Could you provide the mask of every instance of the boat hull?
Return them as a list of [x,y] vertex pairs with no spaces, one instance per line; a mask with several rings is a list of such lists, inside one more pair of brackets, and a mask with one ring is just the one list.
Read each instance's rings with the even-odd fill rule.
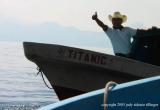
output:
[[[110,89],[108,93],[109,94],[107,98],[107,103],[105,103],[107,106],[107,110],[159,110],[160,108],[160,93],[159,95],[160,89],[160,76],[156,77],[154,77],[125,83],[121,84],[119,84],[111,88]],[[102,90],[98,90],[94,91],[81,95],[74,97],[46,106],[39,109],[37,110],[104,110],[104,101],[103,103],[104,96],[104,89],[100,89]]]
[[35,43],[29,42],[24,42],[24,48],[25,56],[30,60],[38,65],[38,66],[43,72],[51,84],[59,98],[61,100],[86,92],[92,91],[98,89],[103,88],[108,81],[114,81],[118,83],[121,83],[130,81],[146,77],[149,77],[159,75],[160,71],[160,68],[157,66],[151,65],[136,61],[125,58],[118,57],[106,54],[91,51],[87,50],[58,45],[50,44]]
[[[62,65],[64,66],[61,66],[62,64],[47,62],[43,62],[43,66],[41,66],[42,71],[44,71],[44,73],[48,79],[55,91],[60,100],[61,100],[78,95],[82,94],[83,93],[91,91],[102,88],[104,87],[106,82],[111,81],[118,82],[116,83],[121,83],[130,81],[142,78],[141,77],[136,76],[123,73],[124,72],[118,72],[110,70],[100,68],[90,67],[86,65],[72,64],[68,63]],[[39,65],[39,63],[36,64]],[[53,65],[54,63],[54,67]]]

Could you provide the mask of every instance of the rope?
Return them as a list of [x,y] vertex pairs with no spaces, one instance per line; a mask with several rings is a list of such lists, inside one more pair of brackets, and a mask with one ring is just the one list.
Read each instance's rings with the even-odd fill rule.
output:
[[112,81],[111,81],[107,83],[105,87],[104,96],[104,110],[107,110],[107,103],[108,99],[109,87],[113,87],[112,88],[116,86],[118,84]]
[[54,89],[50,87],[49,87],[45,80],[43,71],[42,70],[40,67],[37,67],[38,72],[37,75],[39,75],[40,74],[42,78],[44,83],[49,89]]

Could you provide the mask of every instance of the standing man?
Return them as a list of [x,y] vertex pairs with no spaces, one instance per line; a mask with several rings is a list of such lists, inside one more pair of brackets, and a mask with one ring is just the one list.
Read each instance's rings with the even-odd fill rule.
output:
[[119,12],[114,12],[113,15],[109,15],[108,17],[110,21],[111,21],[113,26],[112,28],[105,24],[100,20],[99,19],[96,11],[95,13],[92,17],[92,19],[96,21],[96,22],[103,30],[107,35],[109,38],[112,44],[115,55],[121,56],[128,57],[129,53],[130,55],[131,47],[131,39],[135,34],[136,36],[137,30],[129,27],[125,27],[121,24],[127,21],[127,16],[125,15],[123,15]]

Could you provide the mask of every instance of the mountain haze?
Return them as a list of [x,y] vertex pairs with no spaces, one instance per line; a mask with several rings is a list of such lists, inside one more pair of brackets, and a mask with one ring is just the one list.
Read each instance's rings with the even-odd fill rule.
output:
[[100,47],[104,47],[111,48],[110,43],[107,37],[104,33],[105,32],[98,32],[82,31],[76,28],[72,27],[65,27],[55,23],[46,23],[39,25],[25,26],[27,25],[21,25],[17,23],[11,22],[1,22],[0,25],[0,41],[18,41],[22,42],[25,41],[40,42],[49,43],[53,43],[65,45],[87,46]]

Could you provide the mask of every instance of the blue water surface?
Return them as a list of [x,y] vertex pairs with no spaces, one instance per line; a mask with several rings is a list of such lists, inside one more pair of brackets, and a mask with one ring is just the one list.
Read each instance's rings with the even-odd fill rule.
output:
[[[37,76],[37,66],[33,63],[26,59],[24,55],[22,42],[0,42],[0,110],[34,110],[38,108],[58,101],[58,99],[54,91],[54,90],[47,88],[44,83],[40,75]],[[50,85],[46,78],[47,83],[50,87]]]

